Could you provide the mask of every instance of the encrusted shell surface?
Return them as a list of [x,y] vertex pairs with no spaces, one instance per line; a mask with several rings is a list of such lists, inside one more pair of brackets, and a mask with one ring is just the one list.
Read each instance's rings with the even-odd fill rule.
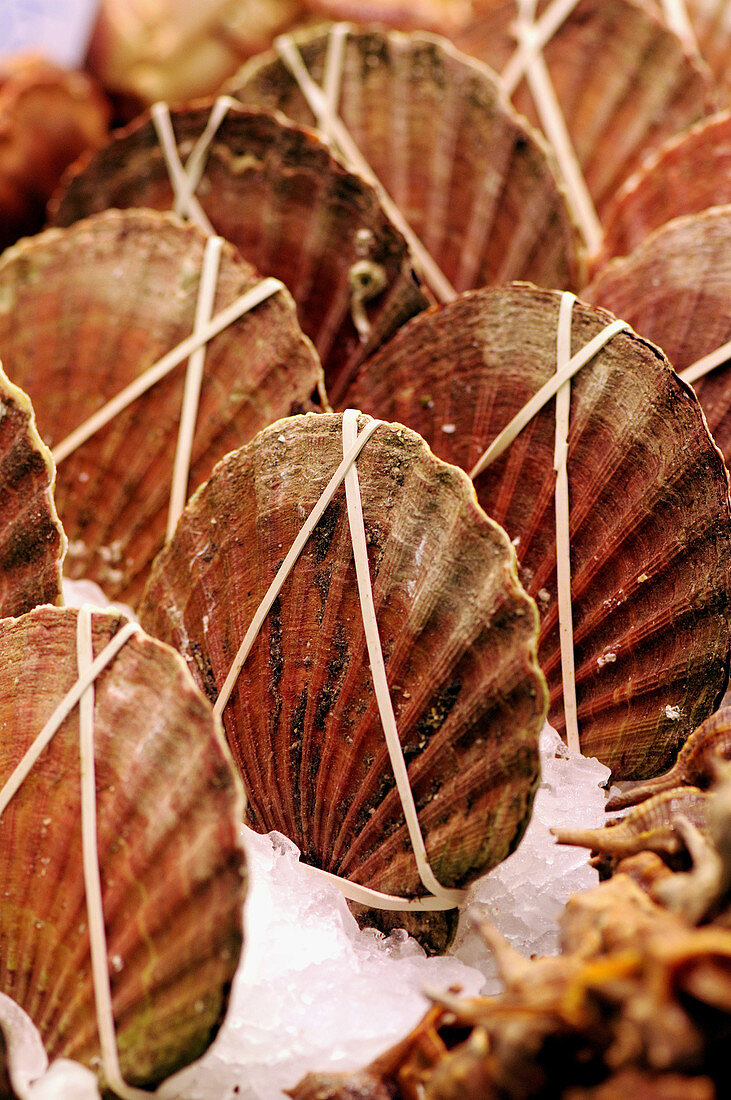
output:
[[[374,599],[392,703],[431,868],[443,886],[461,886],[505,857],[517,844],[527,821],[538,771],[537,739],[545,711],[545,686],[535,660],[536,610],[518,583],[514,554],[503,531],[484,515],[464,474],[435,458],[418,435],[399,425],[380,425],[357,460]],[[423,895],[374,697],[356,583],[344,491],[341,487],[320,521],[262,627],[223,715],[227,736],[247,789],[249,822],[258,830],[278,829],[298,843],[305,861],[370,887],[405,897]],[[281,420],[224,460],[187,508],[172,541],[158,558],[139,611],[147,629],[179,648],[200,685],[215,698],[257,608],[284,557],[342,457],[342,417],[330,414]],[[401,912],[379,916],[416,929],[453,919],[440,913],[415,917]]]
[[731,202],[731,111],[725,111],[703,120],[687,132],[669,140],[653,156],[649,157],[620,190],[606,211],[602,249],[597,266],[601,265],[614,256],[630,254],[654,230],[677,217],[698,213],[710,207]]
[[56,512],[53,496],[55,469],[50,453],[38,434],[32,405],[26,394],[11,383],[0,366],[0,618],[21,614],[40,604],[61,602],[61,569],[66,546],[66,539]]
[[[278,115],[251,111],[231,105],[211,143],[197,197],[214,230],[233,243],[261,274],[278,277],[286,284],[296,301],[302,330],[313,340],[323,364],[327,388],[336,388],[342,375],[347,381],[363,358],[375,350],[405,321],[428,304],[415,279],[406,242],[386,216],[373,189],[361,177],[346,170],[312,131],[294,126]],[[61,226],[108,207],[144,206],[170,210],[174,200],[168,172],[153,123],[147,114],[124,130],[69,181],[66,191],[57,197],[52,220]],[[183,162],[209,120],[212,102],[172,111],[172,124]],[[354,320],[352,269],[365,261],[376,269],[383,286],[364,303],[370,333],[362,340]]]
[[[568,460],[573,626],[579,730],[583,752],[606,762],[618,778],[643,778],[667,767],[679,745],[719,702],[727,680],[731,535],[728,476],[693,393],[678,380],[657,348],[630,332],[620,332],[572,380]],[[472,292],[413,321],[364,367],[345,399],[372,414],[401,421],[420,432],[439,456],[471,471],[489,444],[555,371],[559,294],[526,285]],[[501,456],[476,477],[475,487],[484,509],[505,527],[515,544],[526,589],[536,598],[541,614],[540,660],[551,690],[551,722],[564,730],[557,606],[554,492],[555,401],[549,401]],[[574,354],[614,319],[607,313],[577,301],[572,314],[572,350]]]
[[[192,681],[178,655],[139,630],[95,681],[94,720],[98,851],[113,1008],[122,1074],[130,1083],[152,1085],[201,1054],[218,1030],[241,948],[244,859],[238,828],[243,806],[241,788],[210,707]],[[20,1004],[37,1025],[50,1058],[65,1056],[90,1064],[99,1057],[99,1046],[91,970],[80,829],[79,712],[75,707],[0,817],[0,990]],[[0,621],[0,781],[7,779],[77,677],[76,610],[41,607],[19,618]],[[119,616],[95,611],[92,621],[93,652],[96,657],[126,621]]]
[[[571,220],[558,173],[543,139],[512,110],[502,93],[495,73],[455,50],[446,40],[427,35],[348,28],[344,43],[343,62],[336,111],[366,161],[443,273],[458,291],[525,278],[545,287],[576,288],[582,278],[577,232]],[[275,53],[251,60],[230,83],[230,92],[248,105],[279,109],[301,124],[314,125],[317,121],[285,62]],[[330,35],[327,29],[318,28],[291,35],[315,83],[322,85]]]
[[[161,212],[132,210],[107,212],[64,230],[50,230],[7,251],[0,261],[0,353],[8,375],[31,395],[42,438],[53,448],[154,363],[192,333],[206,240],[201,231]],[[71,544],[65,567],[69,576],[96,579],[109,597],[134,602],[142,589],[150,563],[164,541],[185,376],[184,362],[58,465],[55,501]],[[294,305],[287,292],[278,292],[220,332],[207,346],[189,482],[192,492],[223,455],[284,414],[311,409],[323,375],[312,346],[298,327]],[[261,280],[227,245],[222,252],[213,312],[218,313]]]
[[[699,214],[675,219],[652,234],[628,256],[611,261],[601,269],[583,293],[588,300],[608,309],[629,322],[640,333],[660,346],[677,372],[682,371],[731,340],[731,204],[710,209]],[[731,457],[731,371],[728,360],[693,383],[712,435],[726,457]]]

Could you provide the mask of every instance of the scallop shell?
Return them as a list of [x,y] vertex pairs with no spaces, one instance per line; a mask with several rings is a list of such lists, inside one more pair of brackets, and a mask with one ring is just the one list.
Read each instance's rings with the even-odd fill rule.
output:
[[[150,211],[111,211],[65,230],[50,230],[7,251],[0,261],[0,355],[11,378],[27,391],[35,405],[40,435],[54,448],[135,378],[192,333],[206,240],[199,230],[167,215]],[[59,464],[55,500],[71,544],[65,568],[70,576],[94,578],[110,597],[134,601],[143,587],[150,561],[163,544],[182,401],[185,367],[181,365]],[[274,294],[211,340],[207,349],[189,486],[199,486],[222,455],[253,436],[261,427],[291,412],[310,409],[323,376],[316,355],[297,325],[294,305],[286,292]],[[222,253],[213,314],[259,283],[256,273],[226,245]]]
[[[645,0],[578,0],[545,46],[543,55],[571,141],[599,216],[622,182],[637,166],[643,155],[671,135],[682,131],[706,113],[711,104],[711,80],[705,68],[683,48],[681,40],[648,7]],[[443,25],[436,11],[424,27],[445,34],[463,51],[502,73],[516,49],[515,25],[519,10],[518,0],[474,0],[470,4],[446,6]],[[314,0],[317,9],[332,18],[377,19],[411,29],[418,25],[403,5],[366,5],[342,0]],[[524,79],[511,95],[515,108],[535,125],[539,117]],[[539,0],[535,8],[539,17],[547,9],[549,0]]]
[[731,202],[731,111],[725,111],[704,120],[685,133],[668,141],[626,182],[606,211],[602,251],[597,266],[601,266],[613,256],[626,255],[639,246],[652,231],[677,217],[701,212],[710,207]]
[[[503,531],[483,514],[463,473],[435,459],[418,435],[399,425],[380,425],[357,460],[375,604],[393,707],[431,868],[442,886],[460,887],[504,858],[516,845],[527,822],[538,772],[537,740],[545,712],[545,687],[535,659],[536,609],[518,583],[514,555]],[[320,521],[261,630],[224,713],[224,728],[247,789],[249,823],[260,832],[275,829],[293,839],[307,862],[361,884],[403,897],[423,895],[374,697],[359,604],[343,487]],[[328,414],[284,420],[261,432],[248,446],[225,458],[187,508],[172,541],[158,558],[139,610],[148,630],[178,647],[209,697],[216,698],[251,619],[288,549],[342,457],[342,417]],[[377,917],[427,934],[431,946],[445,947],[452,916],[398,913]]]
[[55,468],[50,453],[38,434],[32,405],[26,394],[11,383],[0,366],[0,540],[0,618],[19,615],[40,604],[61,602],[61,570],[66,547],[66,539],[55,509],[53,494]]
[[[668,766],[680,743],[718,705],[727,680],[731,533],[728,476],[693,394],[675,377],[659,350],[630,332],[620,332],[573,378],[568,457],[573,620],[578,720],[582,751],[605,762],[618,778],[645,778]],[[470,293],[411,322],[380,353],[364,365],[345,399],[375,415],[400,421],[420,432],[440,457],[470,471],[498,433],[555,372],[559,293],[519,285]],[[525,588],[537,599],[542,620],[539,655],[551,692],[551,723],[564,731],[557,605],[554,494],[555,402],[550,401],[519,435],[509,450],[478,475],[475,485],[481,504],[514,538]],[[572,318],[573,354],[613,320],[608,314],[577,301]]]
[[[629,322],[637,331],[661,346],[676,371],[681,372],[731,340],[731,205],[709,209],[699,214],[676,219],[649,236],[630,256],[612,261],[600,270],[583,293],[588,300],[611,310]],[[693,383],[712,435],[725,456],[731,457],[731,373],[728,360]]]
[[[220,726],[176,653],[137,630],[96,680],[94,708],[98,851],[112,999],[121,1069],[128,1083],[151,1086],[200,1055],[212,1039],[222,1019],[241,947],[244,859],[238,830],[243,807],[241,788],[222,739]],[[0,990],[17,1001],[37,1025],[50,1058],[65,1056],[91,1065],[98,1061],[99,1046],[91,970],[80,829],[79,710],[74,708],[4,811],[0,823],[0,877],[4,886],[0,914]],[[0,623],[0,779],[5,782],[77,677],[77,611],[44,607]],[[91,619],[95,658],[121,629],[124,618],[96,611]]]
[[[428,304],[416,283],[406,243],[386,216],[373,189],[360,177],[346,170],[312,132],[289,124],[280,116],[240,109],[233,102],[213,138],[197,196],[215,230],[234,244],[262,274],[281,278],[296,300],[302,330],[311,337],[322,360],[327,387],[336,393],[341,376],[348,380],[362,359],[380,346],[404,321]],[[170,210],[174,198],[153,122],[146,115],[122,132],[70,180],[67,190],[56,200],[51,220],[65,226],[88,214],[110,207],[145,206]],[[362,339],[353,316],[353,267],[365,263],[372,265],[384,287],[368,300],[366,322],[370,333]],[[183,162],[208,121],[212,103],[172,112],[172,122]]]
[[[362,155],[450,283],[459,291],[524,278],[555,288],[577,288],[583,275],[577,236],[554,162],[543,139],[511,110],[492,71],[454,50],[446,40],[431,36],[349,28],[344,38],[338,114]],[[274,53],[250,61],[230,83],[231,93],[248,105],[280,110],[300,124],[313,125],[316,120],[287,65]],[[330,35],[323,27],[291,35],[313,79],[322,86]]]

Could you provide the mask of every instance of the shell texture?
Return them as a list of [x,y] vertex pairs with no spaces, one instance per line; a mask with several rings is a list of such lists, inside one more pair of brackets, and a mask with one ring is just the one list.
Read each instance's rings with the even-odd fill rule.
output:
[[[114,1015],[122,1076],[131,1084],[151,1086],[200,1055],[214,1037],[222,1018],[242,942],[242,905],[245,883],[239,823],[243,808],[241,788],[210,706],[192,682],[178,655],[138,630],[96,680],[94,719],[98,853]],[[0,912],[0,988],[27,1012],[41,1033],[49,1058],[68,1057],[88,1064],[98,1060],[99,1046],[91,972],[80,824],[79,707],[70,713],[0,818],[0,862],[3,891]],[[21,617],[0,621],[0,777],[6,781],[78,675],[76,649],[77,611],[42,606]],[[126,622],[121,616],[98,612],[92,618],[93,651],[96,657]]]
[[724,111],[702,121],[685,133],[671,139],[643,163],[641,167],[622,187],[607,210],[604,223],[604,239],[597,267],[602,267],[612,256],[627,255],[640,245],[650,233],[676,217],[698,213],[710,207],[731,202],[731,111]]
[[[582,752],[606,762],[617,778],[645,778],[667,767],[682,741],[719,703],[727,678],[730,543],[728,476],[693,393],[676,378],[659,350],[630,331],[617,334],[572,380],[568,460],[570,542],[576,691]],[[344,400],[376,416],[397,420],[420,432],[438,456],[470,472],[491,442],[555,372],[560,294],[517,283],[510,287],[472,292],[413,321],[363,367]],[[551,723],[564,732],[558,626],[554,489],[555,401],[551,400],[529,423],[505,452],[475,478],[475,487],[482,506],[512,536],[523,582],[541,612],[540,660],[551,692]],[[605,312],[577,301],[573,308],[571,350],[574,355],[613,319]]]
[[11,383],[0,366],[0,541],[0,618],[19,615],[40,604],[61,602],[61,569],[66,547],[66,539],[56,512],[53,495],[55,468],[50,453],[38,434],[32,405],[26,394]]
[[[212,139],[197,196],[215,231],[233,243],[261,274],[281,278],[296,300],[302,329],[313,341],[322,360],[327,387],[336,389],[341,376],[348,379],[365,356],[375,350],[405,321],[428,304],[415,279],[406,242],[386,216],[373,189],[363,179],[344,168],[312,131],[297,127],[278,116],[239,108],[233,103]],[[66,226],[86,215],[111,207],[143,206],[169,210],[175,200],[154,124],[147,115],[117,134],[114,140],[69,180],[67,189],[53,202],[52,221]],[[352,268],[366,262],[379,272],[383,286],[365,305],[368,335],[362,340],[353,317]],[[213,101],[172,112],[172,124],[183,163],[209,120]]]
[[[538,770],[537,739],[545,711],[545,686],[535,660],[536,610],[518,583],[514,555],[503,531],[483,514],[463,473],[436,460],[420,438],[401,425],[380,425],[357,460],[376,613],[395,718],[431,867],[442,886],[461,886],[505,857],[518,842],[527,821]],[[295,840],[307,862],[367,886],[404,897],[423,895],[375,701],[362,626],[343,487],[338,489],[263,625],[223,715],[224,727],[247,790],[249,823],[260,832],[275,829]],[[158,558],[139,610],[145,628],[179,648],[208,697],[216,697],[252,618],[277,569],[342,456],[341,416],[292,417],[265,430],[250,444],[224,459],[188,506],[173,539]],[[412,916],[399,911],[395,921],[400,928]]]
[[[544,286],[575,289],[583,278],[577,233],[570,216],[557,170],[542,138],[514,113],[502,94],[496,75],[435,36],[350,28],[346,36],[337,112],[367,162],[449,281],[458,291],[525,278]],[[250,61],[231,82],[230,91],[248,105],[280,110],[301,124],[316,125],[315,117],[285,62],[275,52]],[[318,28],[291,35],[315,83],[323,84],[330,33]]]
[[[711,76],[643,0],[578,0],[542,50],[569,136],[599,216],[621,183],[638,165],[643,155],[668,137],[688,127],[712,108]],[[421,27],[448,35],[459,49],[501,73],[516,49],[515,22],[520,8],[516,0],[475,0],[471,3],[446,9],[443,23],[437,12]],[[366,5],[319,0],[318,8],[331,18],[376,19],[412,30],[419,25],[415,14],[404,11],[404,5]],[[539,118],[525,80],[520,81],[512,96],[513,105],[535,125]],[[535,13],[540,17],[548,6],[548,0],[538,0]]]
[[[46,443],[55,448],[88,418],[192,332],[206,242],[204,234],[169,215],[150,211],[108,212],[63,230],[50,230],[7,251],[0,262],[0,354],[13,381],[26,389],[37,408],[38,428]],[[96,579],[109,597],[137,601],[151,561],[164,542],[186,367],[182,364],[59,464],[55,499],[71,544],[65,568],[69,576]],[[207,345],[189,481],[191,491],[205,479],[221,456],[282,415],[311,408],[323,375],[315,352],[298,327],[294,305],[287,292],[278,292],[226,328]],[[214,315],[261,281],[228,245],[222,251],[213,311]]]
[[[731,204],[677,219],[660,228],[628,256],[611,261],[599,271],[583,293],[586,299],[611,310],[663,349],[674,369],[680,372],[731,340]],[[725,456],[731,456],[731,373],[728,360],[692,383],[703,409],[712,435]]]

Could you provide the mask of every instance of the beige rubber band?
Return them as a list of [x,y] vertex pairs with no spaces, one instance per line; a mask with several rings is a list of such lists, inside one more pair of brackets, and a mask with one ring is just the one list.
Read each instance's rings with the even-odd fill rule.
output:
[[77,653],[78,679],[57,706],[39,734],[0,791],[0,817],[42,753],[75,706],[79,705],[80,745],[82,854],[88,919],[93,984],[103,1067],[107,1083],[122,1100],[144,1100],[151,1093],[126,1085],[120,1071],[112,1005],[98,857],[94,752],[94,682],[103,669],[109,665],[126,642],[140,630],[137,624],[127,623],[94,660],[92,644],[92,609],[86,605],[79,610],[77,618]]
[[358,172],[376,191],[385,212],[404,237],[421,269],[423,276],[439,300],[443,302],[451,301],[457,297],[457,293],[438,265],[409,224],[394,201],[380,182],[363,156],[341,119],[331,111],[328,97],[312,78],[293,39],[288,35],[283,35],[275,39],[275,48],[299,86],[319,126],[354,170]]
[[248,628],[214,706],[214,713],[220,718],[230,698],[239,675],[268,614],[315,527],[341,484],[345,481],[349,523],[363,620],[377,703],[387,745],[420,877],[426,888],[432,891],[432,897],[405,899],[373,890],[307,864],[308,870],[335,884],[344,896],[362,904],[392,911],[442,911],[456,908],[465,895],[465,891],[448,889],[438,883],[429,865],[393,713],[373,605],[358,482],[349,477],[358,456],[373,433],[384,422],[371,419],[357,435],[357,411],[347,410],[343,417],[343,458],[302,527],[257,609]]
[[725,363],[731,358],[731,339],[678,373],[680,378],[686,383],[691,384]]
[[[164,102],[157,102],[151,108],[151,117],[165,161],[170,181],[175,197],[176,207],[179,198],[187,193],[186,175],[181,163],[172,126],[168,104]],[[185,210],[186,216],[192,221],[207,235],[212,235],[214,231],[209,221],[195,195],[191,194],[187,199]]]
[[[539,17],[535,19],[535,4],[532,5],[532,11],[527,12],[527,19],[531,27],[531,33],[524,41],[519,40],[516,49],[500,74],[503,85],[510,98],[525,74],[528,66],[531,52],[542,50],[577,6],[580,0],[553,0]],[[517,0],[519,7],[521,0]]]
[[660,0],[663,13],[668,26],[680,39],[686,49],[694,53],[698,53],[698,44],[690,17],[684,0]]
[[[177,177],[180,183],[177,188],[171,175],[171,181],[176,195],[174,211],[178,216],[192,216],[188,213],[191,207],[201,209],[195,194],[202,178],[211,144],[220,126],[231,107],[240,109],[242,104],[228,96],[224,95],[217,98],[211,110],[208,121],[190,154],[183,170],[183,178]],[[176,145],[175,150],[175,160],[180,164]],[[170,171],[170,161],[168,167]]]
[[[554,460],[556,475],[555,498],[556,528],[557,595],[564,712],[566,724],[567,743],[570,750],[580,753],[580,743],[577,712],[571,581],[569,511],[569,491],[567,465],[571,390],[570,378],[561,386],[556,395],[556,426]],[[576,298],[571,292],[564,292],[561,297],[557,330],[557,371],[561,370],[571,359],[571,325],[573,308]]]
[[57,465],[188,357],[239,318],[279,291],[286,290],[282,282],[273,278],[266,278],[226,307],[198,331],[191,334],[137,378],[75,430],[52,450],[53,459]]
[[[180,424],[174,464],[166,536],[166,542],[171,538],[188,498],[188,485],[192,452],[207,345],[203,344],[193,352],[188,361],[186,372]],[[193,332],[198,335],[210,321],[215,297],[223,239],[218,235],[207,239],[198,294]]]

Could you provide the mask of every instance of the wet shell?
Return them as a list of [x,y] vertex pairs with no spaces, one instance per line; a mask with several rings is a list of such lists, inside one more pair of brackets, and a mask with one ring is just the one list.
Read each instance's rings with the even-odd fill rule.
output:
[[604,224],[605,235],[598,267],[613,256],[627,255],[640,245],[651,232],[677,217],[701,212],[709,207],[731,202],[731,111],[725,111],[700,122],[689,131],[665,143],[625,184],[607,209]]
[[[130,1083],[152,1085],[200,1055],[218,1030],[241,948],[244,861],[238,825],[243,808],[241,788],[208,703],[194,685],[177,654],[138,631],[95,681],[95,743],[98,851],[114,1014],[122,1074]],[[0,877],[4,886],[0,908],[0,990],[19,1003],[37,1025],[50,1058],[69,1057],[89,1064],[98,1059],[99,1047],[92,983],[80,829],[79,710],[76,706],[39,759],[0,818]],[[44,607],[0,623],[0,780],[4,783],[77,677],[76,610]],[[93,615],[93,649],[96,657],[125,622],[120,616],[100,612]]]
[[[577,288],[582,276],[577,237],[554,163],[542,138],[509,108],[493,72],[454,50],[446,40],[425,35],[352,29],[347,34],[337,112],[367,162],[449,281],[458,291],[523,278],[554,288]],[[301,124],[314,125],[316,120],[287,65],[274,53],[249,62],[231,82],[230,91],[248,105],[279,109]],[[312,77],[321,86],[330,36],[321,28],[291,35]]]
[[[718,705],[727,677],[731,534],[727,474],[692,392],[680,383],[657,348],[630,332],[619,333],[573,378],[568,453],[573,621],[579,732],[583,753],[604,760],[618,778],[644,778],[668,766],[681,742]],[[469,471],[510,420],[555,372],[559,294],[522,285],[471,293],[412,322],[363,368],[345,400],[377,416],[400,421],[420,432],[439,456]],[[475,485],[482,506],[514,539],[526,590],[536,598],[541,614],[540,660],[551,690],[551,722],[564,732],[557,606],[554,485],[555,401],[551,400],[502,455],[477,477]],[[577,301],[572,314],[572,353],[578,352],[613,319],[608,314]]]
[[[347,380],[365,356],[376,350],[402,323],[428,304],[415,280],[406,243],[384,213],[373,189],[360,177],[347,171],[312,132],[289,124],[281,117],[237,108],[234,103],[215,134],[197,196],[215,231],[233,243],[261,274],[278,277],[286,284],[296,301],[302,330],[312,339],[323,362],[327,387],[337,390],[341,375]],[[174,198],[153,122],[145,116],[122,131],[69,182],[67,190],[57,200],[52,220],[65,226],[91,213],[110,207],[144,206],[170,210]],[[208,122],[212,102],[172,113],[172,122],[183,163]],[[362,340],[353,317],[353,267],[364,263],[369,264],[379,280],[365,306],[369,335]]]
[[[442,886],[461,886],[502,859],[515,847],[527,821],[538,770],[537,739],[545,711],[544,683],[535,660],[537,620],[534,606],[518,584],[514,555],[503,532],[483,514],[463,473],[435,459],[418,435],[398,425],[381,425],[357,459],[376,611],[393,707],[431,867]],[[263,626],[223,716],[227,736],[247,789],[249,822],[259,831],[275,829],[295,840],[307,862],[376,889],[405,897],[423,895],[374,697],[355,578],[344,491],[341,487],[318,525]],[[157,560],[139,611],[147,629],[178,647],[209,697],[216,698],[245,632],[280,563],[342,457],[341,416],[297,417],[274,425],[220,464],[207,484],[190,503],[170,544]],[[444,921],[454,923],[453,915],[380,914],[376,920],[423,930],[430,920],[430,946],[446,946]]]
[[[731,204],[675,220],[655,232],[628,257],[614,260],[601,269],[583,293],[586,299],[612,311],[627,321],[640,333],[659,345],[676,371],[680,372],[731,340]],[[713,436],[725,456],[731,457],[731,374],[728,361],[692,383]]]
[[27,395],[10,382],[0,366],[0,618],[19,615],[42,603],[59,603],[61,598],[61,569],[66,546],[66,539],[55,509],[53,494],[55,468],[50,453],[38,434],[33,409]]
[[[90,416],[192,332],[206,240],[202,232],[170,216],[150,211],[111,211],[63,231],[52,230],[17,245],[0,259],[0,353],[8,375],[28,392],[35,405],[39,432],[53,449]],[[96,580],[110,597],[134,601],[143,587],[149,564],[164,540],[186,367],[183,363],[58,465],[56,503],[70,541],[67,574]],[[315,353],[297,325],[294,305],[286,292],[276,293],[211,340],[206,353],[189,488],[196,488],[225,453],[253,436],[261,427],[291,412],[310,409],[323,375]],[[227,246],[222,253],[213,314],[259,283],[256,273]]]

